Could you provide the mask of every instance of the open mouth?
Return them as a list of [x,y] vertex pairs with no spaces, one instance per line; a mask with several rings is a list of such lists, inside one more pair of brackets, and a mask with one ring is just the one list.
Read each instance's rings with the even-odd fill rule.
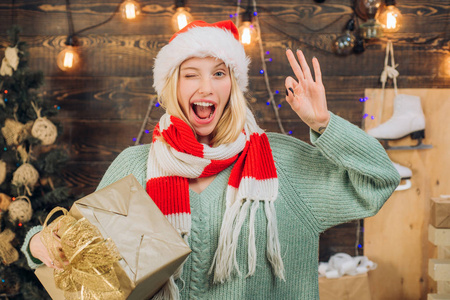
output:
[[196,102],[192,104],[192,109],[196,116],[201,120],[206,120],[211,118],[214,114],[215,110],[215,106],[213,103],[205,102]]

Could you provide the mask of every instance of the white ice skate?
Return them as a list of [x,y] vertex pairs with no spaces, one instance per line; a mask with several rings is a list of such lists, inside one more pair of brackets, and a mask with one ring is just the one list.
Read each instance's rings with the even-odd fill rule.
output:
[[[422,110],[420,97],[411,95],[399,94],[394,98],[394,111],[392,117],[384,123],[372,129],[368,130],[368,134],[382,141],[384,146],[388,150],[426,149],[432,148],[432,146],[422,144],[422,140],[425,136],[425,117]],[[412,139],[419,140],[416,146],[410,146],[390,147],[387,141],[400,139],[405,137],[410,135]]]
[[405,182],[404,184],[400,184],[395,190],[396,191],[400,191],[409,189],[411,186],[411,182],[410,180],[412,176],[412,172],[411,169],[408,168],[399,164],[393,162],[394,167],[396,168],[399,173],[401,177],[401,180]]

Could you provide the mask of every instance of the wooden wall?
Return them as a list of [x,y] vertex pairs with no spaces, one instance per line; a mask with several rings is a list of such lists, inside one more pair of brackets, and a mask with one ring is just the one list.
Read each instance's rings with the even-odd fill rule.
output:
[[[79,35],[83,57],[83,68],[74,74],[63,73],[56,66],[56,56],[61,51],[68,32],[65,0],[42,1],[34,0],[2,0],[0,4],[0,56],[8,45],[6,32],[14,23],[22,27],[22,39],[30,45],[30,68],[44,71],[46,84],[42,91],[43,95],[61,107],[59,118],[65,129],[59,141],[66,144],[72,158],[63,176],[78,194],[93,192],[106,168],[123,149],[134,144],[132,138],[137,136],[150,99],[155,91],[151,88],[153,60],[159,49],[166,44],[173,32],[170,27],[174,1],[140,0],[143,10],[139,20],[129,23],[117,16],[104,25]],[[264,47],[273,61],[267,63],[272,91],[279,90],[276,101],[283,101],[285,75],[293,75],[284,56],[285,48],[302,49],[310,61],[313,55],[320,60],[330,110],[357,125],[361,125],[363,106],[358,100],[364,96],[364,88],[380,88],[379,77],[383,67],[386,38],[370,42],[363,54],[339,57],[332,53],[332,42],[341,32],[351,13],[350,0],[329,0],[319,4],[311,0],[257,0]],[[445,72],[444,62],[450,59],[449,28],[449,0],[398,0],[397,5],[405,16],[402,30],[387,37],[393,41],[400,75],[398,82],[400,88],[440,88],[449,86],[450,74]],[[252,60],[250,75],[250,91],[248,96],[261,127],[271,131],[279,131],[272,109],[266,105],[267,95],[263,77],[260,73],[261,63],[257,46],[246,49]],[[115,9],[120,0],[71,0],[75,31],[106,20]],[[321,240],[320,256],[323,261],[336,252],[355,254],[356,222],[336,227],[324,233]],[[194,18],[212,22],[227,19],[236,11],[235,1],[227,0],[187,0],[188,5]],[[308,142],[308,129],[284,102],[279,110],[286,131],[293,131],[292,135]],[[159,107],[152,111],[153,124],[163,112]],[[147,133],[141,142],[151,141]]]

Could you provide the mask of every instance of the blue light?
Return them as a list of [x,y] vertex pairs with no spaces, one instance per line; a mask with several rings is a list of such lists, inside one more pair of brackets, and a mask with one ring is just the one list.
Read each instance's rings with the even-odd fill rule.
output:
[[260,74],[264,74],[264,70],[260,70],[259,72]]
[[270,104],[269,100],[267,103],[266,101],[266,105],[270,105]]
[[229,18],[233,18],[233,14],[228,15],[231,17]]
[[294,132],[291,131],[289,131],[288,134],[290,135]]
[[275,94],[279,94],[279,90],[275,90]]
[[266,51],[266,55],[269,55],[271,53],[268,51]]
[[9,99],[5,98],[4,101],[7,102],[8,100]]
[[281,108],[281,104],[278,104],[278,108]]
[[8,148],[4,147],[4,151],[7,151],[7,149]]
[[145,130],[145,132],[147,135],[150,131],[149,130]]
[[271,62],[272,62],[272,58],[269,58],[268,61]]
[[361,244],[360,244],[358,244],[358,248],[360,248],[361,250],[362,246]]
[[373,116],[371,116],[371,119],[374,120],[376,118]]
[[132,140],[136,142],[137,140],[137,138],[133,138]]
[[255,16],[257,16],[257,12],[256,11],[252,14]]
[[160,105],[160,103],[158,102],[154,105],[157,107],[161,106]]
[[366,114],[363,115],[363,118],[367,118],[368,116],[367,112]]
[[3,284],[5,281],[3,278],[2,280]]
[[60,106],[58,106],[57,109],[60,110]]

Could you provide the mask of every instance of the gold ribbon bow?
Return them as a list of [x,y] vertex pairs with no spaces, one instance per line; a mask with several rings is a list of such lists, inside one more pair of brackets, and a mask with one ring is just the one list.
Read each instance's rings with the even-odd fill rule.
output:
[[0,233],[0,258],[5,265],[8,265],[18,260],[19,256],[19,255],[16,249],[12,246],[10,242],[14,239],[15,235],[16,234],[9,229],[6,229],[6,230]]
[[[111,239],[104,239],[99,230],[84,218],[77,220],[67,212],[65,208],[56,207],[49,214],[44,223],[44,227],[42,231],[42,241],[54,258],[64,265],[56,242],[60,239],[62,250],[69,262],[62,270],[55,269],[54,276],[56,286],[63,291],[66,299],[114,299],[124,299],[124,295],[120,289],[120,284],[113,266],[121,257],[119,252],[114,243]],[[47,223],[50,217],[57,211],[62,211],[64,215],[59,217],[48,226]]]

